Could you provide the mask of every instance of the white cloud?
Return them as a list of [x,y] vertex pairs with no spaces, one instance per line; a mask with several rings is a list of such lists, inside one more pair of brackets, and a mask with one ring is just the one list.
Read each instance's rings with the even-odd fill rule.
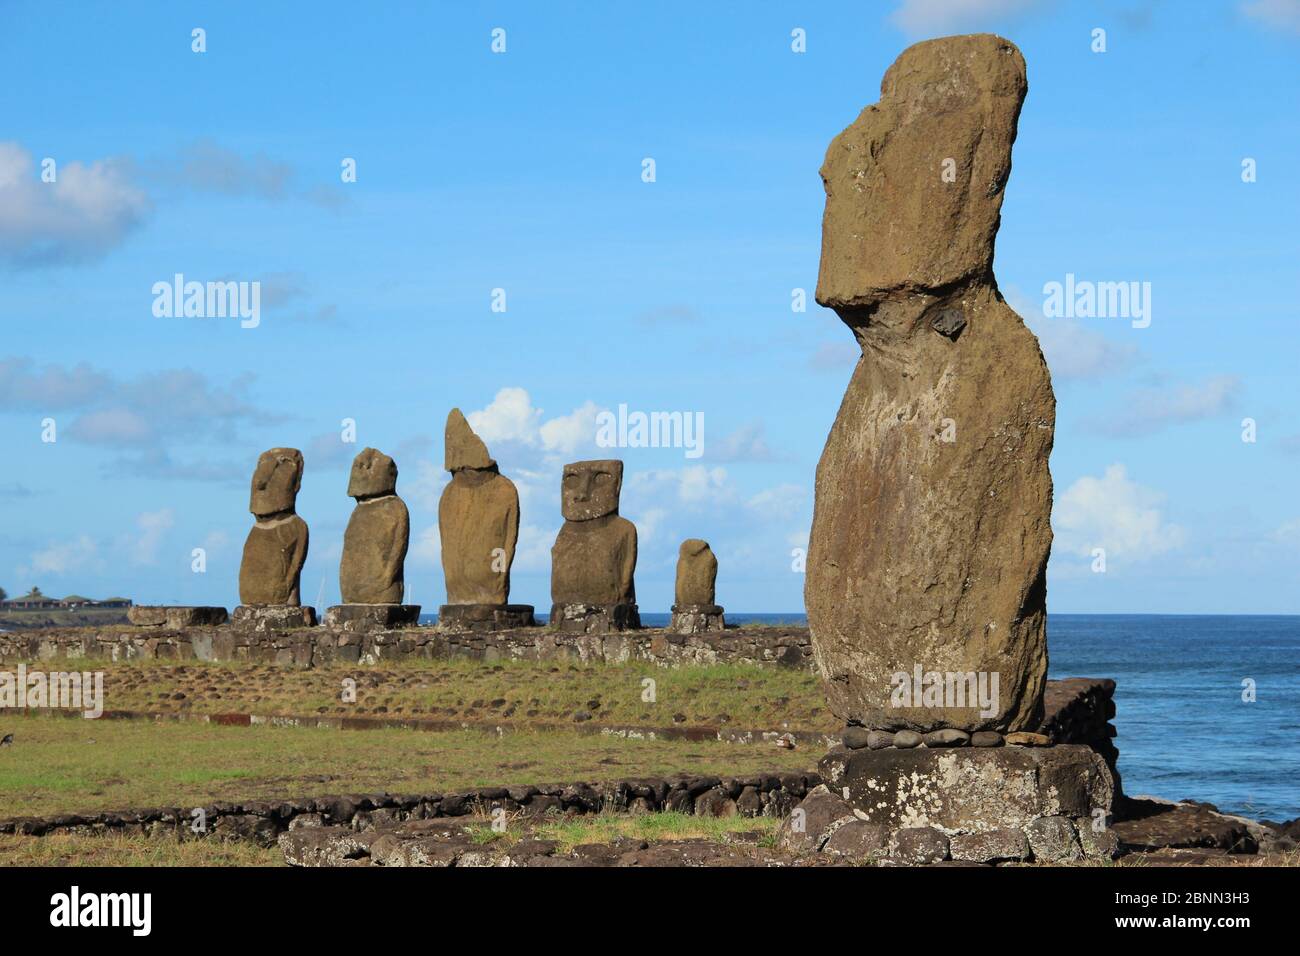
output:
[[1033,6],[1038,0],[904,0],[891,15],[891,20],[908,34],[941,33],[978,26],[987,26],[991,19],[1021,12]]
[[1300,0],[1248,0],[1241,4],[1241,11],[1249,18],[1259,21],[1267,27],[1278,27],[1300,33]]
[[557,451],[568,454],[593,443],[596,432],[596,419],[601,410],[594,402],[588,401],[567,416],[561,416],[548,420],[540,426],[539,433],[543,447],[550,451]]
[[1135,390],[1127,396],[1122,409],[1113,412],[1104,419],[1092,422],[1095,428],[1104,433],[1121,437],[1133,437],[1151,434],[1169,425],[1199,421],[1233,411],[1242,385],[1235,375],[1217,375],[1197,384],[1177,384],[1161,388],[1146,388]]
[[174,511],[168,507],[157,511],[142,513],[135,519],[140,533],[127,541],[128,553],[132,562],[138,565],[152,565],[156,563],[162,539],[174,525]]
[[147,195],[130,182],[129,163],[120,159],[101,159],[87,165],[76,160],[57,164],[55,182],[44,182],[32,154],[14,142],[0,142],[0,257],[23,267],[93,260],[103,256],[143,222],[152,208]]
[[765,427],[762,422],[751,422],[740,427],[717,443],[708,448],[708,457],[712,460],[721,462],[768,461],[774,457],[766,442]]
[[725,468],[696,465],[676,470],[654,470],[634,473],[625,481],[640,500],[653,499],[665,496],[676,499],[680,503],[692,505],[707,503],[714,505],[730,500],[732,493]]
[[99,563],[97,543],[89,536],[84,534],[68,542],[51,545],[32,555],[29,566],[18,570],[20,575],[35,574],[63,574],[97,565]]
[[1105,548],[1107,561],[1145,561],[1179,548],[1184,544],[1185,532],[1180,526],[1165,521],[1159,507],[1163,501],[1163,495],[1128,478],[1124,465],[1111,464],[1100,477],[1084,476],[1075,481],[1056,501],[1052,515],[1056,551],[1086,557],[1090,557],[1094,548]]
[[536,444],[542,412],[532,407],[529,395],[525,389],[517,387],[507,387],[499,390],[493,400],[485,409],[470,412],[466,417],[472,429],[488,444],[498,441],[515,441],[527,444]]
[[1101,378],[1124,371],[1133,361],[1139,351],[1133,346],[1114,342],[1098,331],[1086,327],[1077,321],[1068,319],[1047,319],[1038,315],[1028,322],[1037,337],[1054,380],[1085,380]]
[[[790,484],[784,484],[762,491],[751,497],[746,503],[748,507],[766,518],[777,519],[788,518],[802,508],[807,497],[808,489],[802,485]],[[806,543],[806,534],[803,539]]]

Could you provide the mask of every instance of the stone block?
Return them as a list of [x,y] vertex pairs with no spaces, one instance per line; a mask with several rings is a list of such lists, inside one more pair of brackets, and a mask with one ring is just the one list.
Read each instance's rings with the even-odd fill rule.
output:
[[1042,748],[931,748],[832,751],[820,763],[821,778],[867,821],[895,829],[933,825],[951,833],[1010,828],[1022,829],[1041,817],[1091,817],[1095,808],[1110,813],[1114,786],[1104,759],[1086,746],[1067,745]]

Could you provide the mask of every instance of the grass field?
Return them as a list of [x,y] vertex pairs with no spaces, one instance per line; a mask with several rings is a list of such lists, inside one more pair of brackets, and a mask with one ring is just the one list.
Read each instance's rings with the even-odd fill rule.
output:
[[159,806],[196,806],[212,802],[311,796],[372,791],[415,794],[511,784],[609,780],[626,777],[699,773],[740,776],[749,772],[812,769],[821,752],[784,750],[770,745],[635,740],[562,731],[492,735],[476,731],[437,733],[394,729],[348,732],[327,729],[99,720],[36,715],[5,719],[0,733],[14,733],[14,744],[0,749],[0,817]]
[[[665,669],[641,662],[622,665],[533,662],[412,661],[380,666],[345,665],[299,670],[263,664],[124,662],[84,661],[79,666],[104,672],[105,709],[176,713],[238,713],[432,718],[521,723],[569,723],[585,719],[642,726],[725,725],[748,729],[838,730],[815,675],[798,669],[729,664]],[[343,701],[344,679],[356,681],[356,702]],[[646,680],[653,680],[653,701],[648,698]]]

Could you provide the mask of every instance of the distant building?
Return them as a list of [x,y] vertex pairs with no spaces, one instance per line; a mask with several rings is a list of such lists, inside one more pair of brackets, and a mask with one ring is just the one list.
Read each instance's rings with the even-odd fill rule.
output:
[[0,602],[0,610],[47,610],[93,608],[130,608],[133,603],[130,599],[119,597],[112,597],[101,601],[74,594],[61,599],[52,598],[41,592],[40,588],[34,586],[28,594],[9,600]]

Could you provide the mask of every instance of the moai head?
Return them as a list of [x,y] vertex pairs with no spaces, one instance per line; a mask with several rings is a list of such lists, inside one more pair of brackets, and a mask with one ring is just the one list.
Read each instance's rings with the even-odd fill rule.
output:
[[565,465],[562,480],[562,515],[568,521],[586,521],[618,513],[623,471],[623,461],[608,459],[577,462]]
[[291,448],[273,448],[263,453],[259,458],[251,483],[250,512],[259,517],[293,511],[300,486],[303,472],[303,457],[299,450]]
[[395,494],[396,481],[398,472],[396,464],[392,458],[375,449],[367,447],[355,457],[351,471],[347,494],[359,500],[381,496]]
[[473,431],[464,416],[458,408],[453,408],[448,416],[445,431],[445,469],[455,474],[467,470],[494,470],[498,464],[489,455],[485,444]]

